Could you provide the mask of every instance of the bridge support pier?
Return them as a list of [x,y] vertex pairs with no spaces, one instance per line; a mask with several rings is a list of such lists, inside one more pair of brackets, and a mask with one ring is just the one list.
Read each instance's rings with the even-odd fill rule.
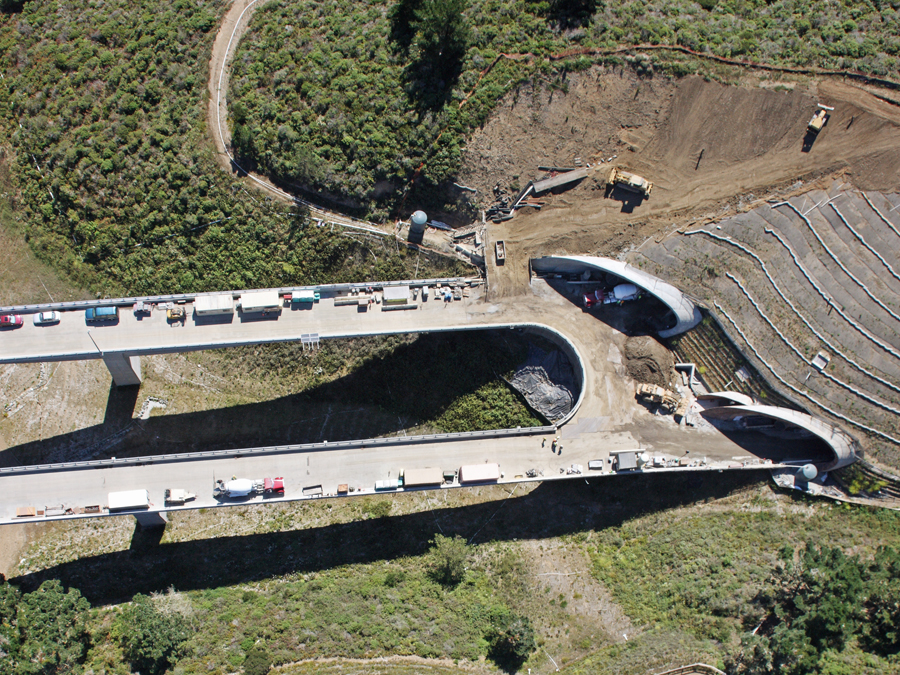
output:
[[114,354],[103,354],[102,358],[113,378],[114,382],[117,386],[123,386],[138,385],[142,383],[140,357],[136,356],[129,357],[125,355],[113,353]]
[[139,526],[143,528],[164,527],[168,521],[166,514],[163,512],[153,511],[135,513],[134,515]]

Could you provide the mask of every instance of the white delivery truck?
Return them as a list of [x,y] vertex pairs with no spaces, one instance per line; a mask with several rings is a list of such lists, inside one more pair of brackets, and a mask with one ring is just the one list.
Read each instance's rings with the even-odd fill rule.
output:
[[108,508],[110,512],[114,512],[149,509],[150,505],[149,491],[145,489],[140,490],[135,490],[114,492],[108,493]]
[[243,313],[264,312],[277,312],[281,310],[281,299],[277,291],[253,291],[244,293],[240,297],[238,304]]
[[197,315],[201,316],[227,314],[234,314],[234,298],[229,294],[217,294],[215,295],[205,295],[197,296],[194,301],[194,308]]
[[404,488],[421,487],[436,487],[444,484],[444,476],[443,471],[439,468],[418,468],[412,469],[401,470],[402,483]]
[[459,474],[459,481],[461,484],[472,483],[480,483],[497,482],[501,479],[499,464],[493,463],[484,463],[486,464],[466,465],[460,467]]

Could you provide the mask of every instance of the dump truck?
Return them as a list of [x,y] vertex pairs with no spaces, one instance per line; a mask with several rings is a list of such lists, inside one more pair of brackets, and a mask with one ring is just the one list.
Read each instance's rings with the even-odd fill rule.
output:
[[653,187],[653,184],[640,176],[613,168],[610,173],[608,181],[608,185],[623,187],[621,188],[642,194],[645,198],[649,198],[651,192]]
[[216,481],[213,494],[214,498],[231,498],[253,496],[261,494],[266,495],[284,495],[284,479],[280,477],[258,479],[232,478],[229,482],[221,479]]
[[168,505],[181,505],[188,501],[196,499],[196,495],[188,492],[186,490],[177,488],[173,489],[165,489],[165,503]]
[[647,383],[641,383],[637,385],[636,393],[637,398],[649,403],[660,405],[660,411],[665,414],[669,414],[673,412],[679,404],[680,398],[672,392],[660,386]]
[[505,259],[506,257],[505,242],[501,240],[495,243],[495,249],[497,264],[504,264]]

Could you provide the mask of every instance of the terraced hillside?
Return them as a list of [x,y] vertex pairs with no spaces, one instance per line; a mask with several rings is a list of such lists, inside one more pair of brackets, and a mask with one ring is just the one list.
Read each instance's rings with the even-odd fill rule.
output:
[[702,323],[692,330],[675,337],[669,341],[669,346],[676,354],[680,362],[694,363],[698,366],[699,375],[712,392],[725,390],[742,392],[769,404],[795,408],[796,404],[773,390],[752,364],[748,362],[712,317],[706,317]]
[[[872,456],[893,467],[900,465],[900,245],[900,195],[852,191],[848,185],[835,183],[827,190],[816,190],[784,202],[773,202],[720,222],[682,231],[658,243],[651,240],[632,256],[632,262],[681,286],[703,300],[761,372],[778,389],[814,411],[836,420],[860,436]],[[821,373],[812,363],[820,351],[831,360]]]

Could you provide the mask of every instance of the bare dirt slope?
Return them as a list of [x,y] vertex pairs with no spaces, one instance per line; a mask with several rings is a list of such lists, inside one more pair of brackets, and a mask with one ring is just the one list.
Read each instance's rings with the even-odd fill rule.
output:
[[[546,204],[541,211],[523,210],[511,221],[489,227],[488,242],[505,239],[508,259],[502,270],[489,263],[492,297],[517,295],[527,282],[527,258],[561,252],[615,255],[642,240],[690,220],[727,215],[766,195],[780,194],[821,177],[842,172],[862,189],[893,190],[900,186],[900,109],[859,88],[839,81],[773,83],[750,78],[741,86],[729,86],[692,77],[675,80],[664,77],[640,78],[630,71],[598,67],[569,78],[568,92],[539,90],[511,94],[483,129],[477,132],[467,147],[461,179],[485,196],[498,180],[515,187],[541,176],[537,165],[573,166],[576,156],[584,162],[598,163],[597,172],[573,189],[543,198]],[[612,164],[643,175],[655,184],[651,198],[631,205],[604,196],[603,183],[611,165],[600,161],[618,155]],[[804,151],[805,126],[819,101],[836,107],[827,125],[808,151]]]

